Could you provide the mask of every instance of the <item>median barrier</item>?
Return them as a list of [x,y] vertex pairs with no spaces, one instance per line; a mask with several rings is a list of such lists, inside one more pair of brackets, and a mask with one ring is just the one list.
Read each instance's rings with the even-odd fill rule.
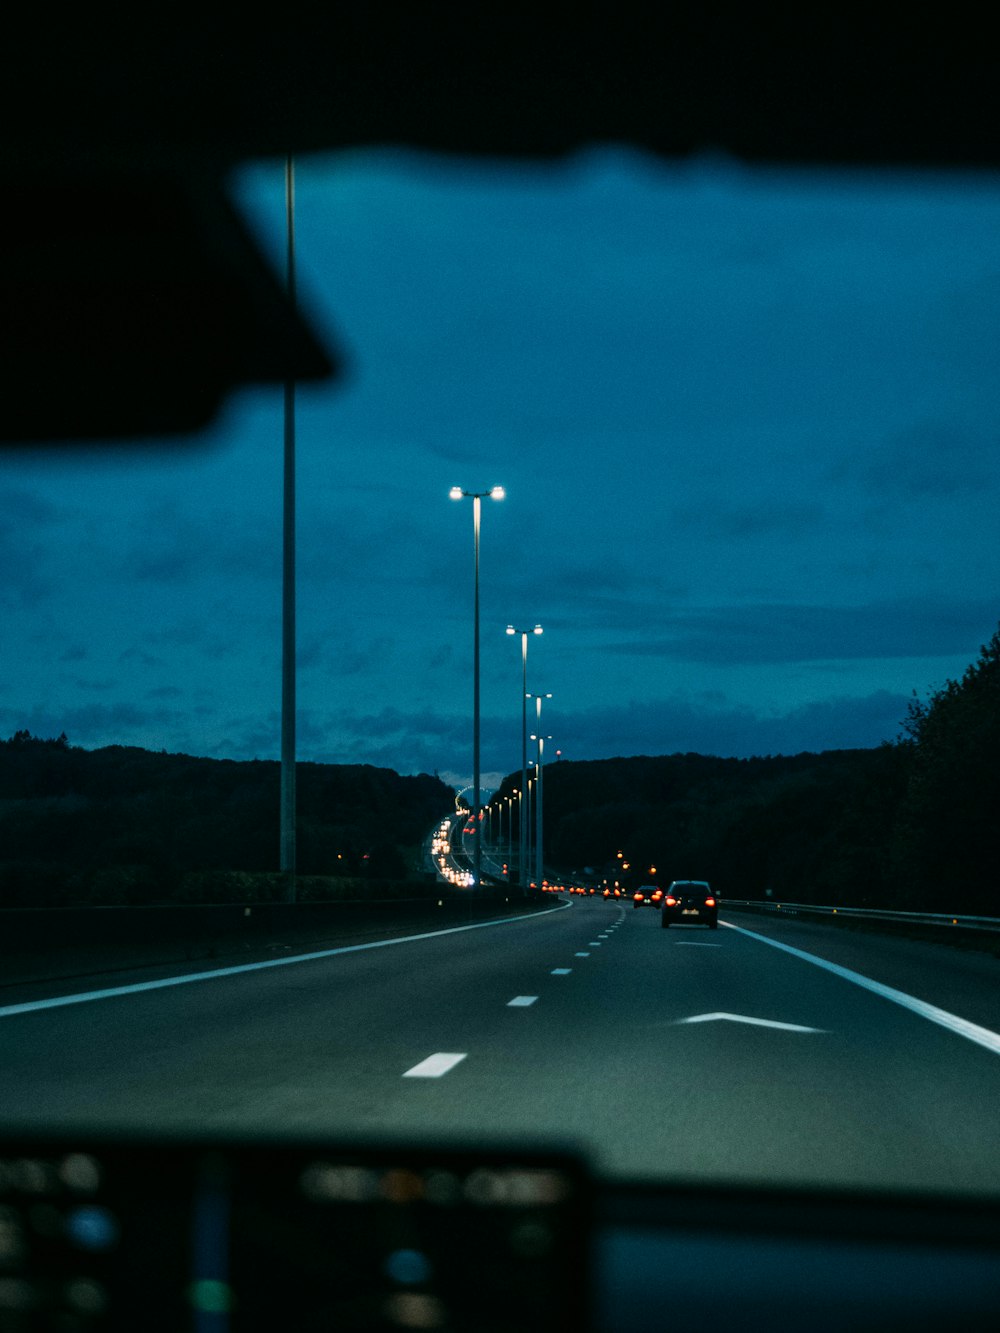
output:
[[853,921],[875,923],[905,927],[922,927],[954,933],[956,930],[1000,934],[1000,918],[981,916],[915,912],[797,903],[768,900],[741,900],[726,898],[719,901],[722,908],[740,908],[769,914],[790,916],[809,915],[846,922]]
[[458,925],[552,906],[545,900],[496,897],[477,899],[467,893],[405,899],[325,903],[24,909],[0,910],[0,986],[51,980],[189,962],[253,960]]

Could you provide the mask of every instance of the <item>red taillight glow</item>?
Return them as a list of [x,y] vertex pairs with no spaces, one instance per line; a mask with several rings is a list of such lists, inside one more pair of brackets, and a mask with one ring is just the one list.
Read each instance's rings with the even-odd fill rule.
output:
[[705,901],[706,906],[712,907],[716,906],[716,900],[712,897],[708,897]]
[[652,898],[654,901],[659,899],[663,896],[661,891],[657,890],[652,894]]
[[634,901],[642,901],[643,895],[638,892],[633,895]]
[[676,906],[677,900],[673,897],[668,895],[664,901],[665,905],[672,906]]

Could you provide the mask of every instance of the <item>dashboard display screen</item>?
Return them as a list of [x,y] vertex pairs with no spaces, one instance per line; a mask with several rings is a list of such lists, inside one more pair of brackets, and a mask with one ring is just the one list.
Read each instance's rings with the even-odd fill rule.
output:
[[320,1145],[267,1145],[46,1143],[0,1142],[0,1333],[144,1329],[144,1333],[239,1333],[243,1330],[415,1329],[490,1332],[586,1328],[589,1233],[588,1189],[584,1170],[573,1160],[485,1153],[360,1151]]

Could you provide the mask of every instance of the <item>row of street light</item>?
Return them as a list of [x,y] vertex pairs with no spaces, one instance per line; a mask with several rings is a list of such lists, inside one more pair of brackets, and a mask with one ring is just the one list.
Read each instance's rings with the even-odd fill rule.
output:
[[[503,500],[506,492],[500,485],[481,492],[467,491],[455,485],[449,493],[452,500],[473,499],[474,548],[473,775],[473,805],[472,809],[474,882],[477,887],[482,883],[482,818],[480,752],[480,617],[479,584],[481,503],[484,498]],[[528,737],[527,704],[529,699],[535,699],[537,728],[530,738],[538,743],[535,804],[536,833],[535,844],[535,879],[540,885],[543,876],[542,791],[542,767],[545,739],[552,739],[541,734],[541,716],[542,700],[553,695],[531,694],[527,689],[527,653],[529,636],[543,634],[542,625],[523,628],[507,625],[506,633],[510,636],[521,635],[522,654],[522,779],[518,802],[524,802],[529,792],[527,746]],[[530,815],[526,806],[519,808],[519,838],[518,875],[523,889],[527,886],[528,855]],[[513,816],[512,798],[508,798],[509,818]]]

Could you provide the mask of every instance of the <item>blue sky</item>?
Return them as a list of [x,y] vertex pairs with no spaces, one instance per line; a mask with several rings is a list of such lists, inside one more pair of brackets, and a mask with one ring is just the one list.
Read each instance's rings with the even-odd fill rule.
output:
[[[674,165],[608,146],[547,166],[469,164],[385,150],[302,160],[297,165],[296,232],[300,294],[316,326],[345,353],[348,373],[339,381],[298,392],[299,758],[372,763],[467,782],[471,771],[473,511],[447,491],[505,485],[507,500],[484,504],[481,551],[483,774],[520,768],[520,647],[504,626],[543,623],[529,650],[529,690],[552,693],[543,728],[567,759],[688,750],[740,756],[871,745],[896,736],[909,699],[961,674],[1000,619],[996,508],[1000,466],[996,355],[1000,340],[1000,181],[986,177],[769,171],[711,159]],[[237,394],[205,435],[157,448],[8,450],[0,480],[0,735],[24,727],[90,748],[115,742],[217,757],[279,756],[282,393],[270,387]],[[249,167],[232,184],[234,199],[279,267],[284,245],[283,163]]]

